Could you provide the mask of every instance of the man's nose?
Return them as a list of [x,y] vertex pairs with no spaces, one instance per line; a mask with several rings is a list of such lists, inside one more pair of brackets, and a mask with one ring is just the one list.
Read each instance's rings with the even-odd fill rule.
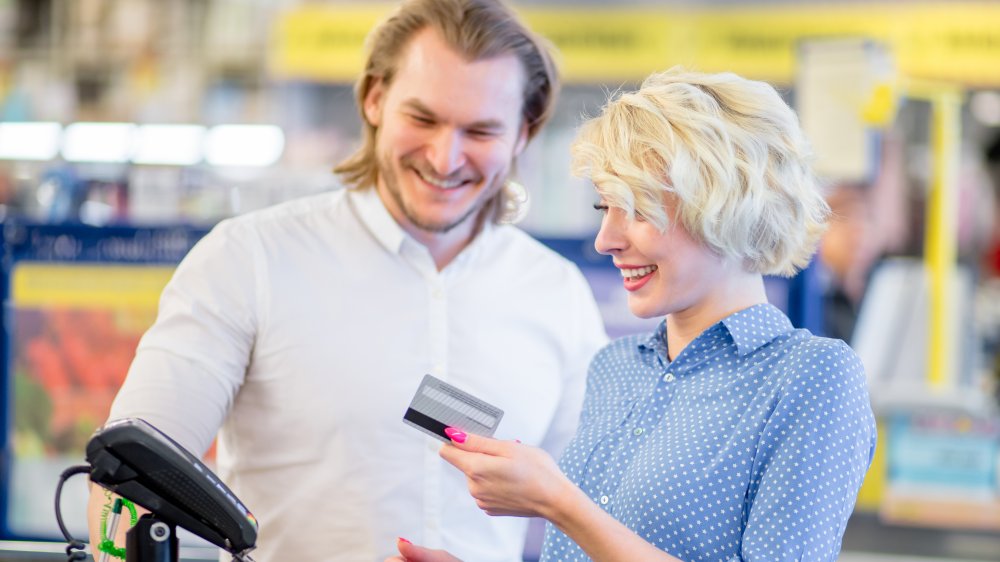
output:
[[466,162],[463,137],[461,131],[447,128],[443,128],[436,132],[429,144],[427,158],[435,173],[442,177],[448,176],[461,168]]

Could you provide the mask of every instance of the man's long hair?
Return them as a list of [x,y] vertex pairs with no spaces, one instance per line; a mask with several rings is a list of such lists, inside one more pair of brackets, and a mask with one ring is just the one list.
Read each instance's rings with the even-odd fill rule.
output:
[[[360,190],[374,186],[377,180],[376,129],[365,117],[364,100],[375,83],[380,80],[386,88],[392,83],[401,55],[416,32],[429,27],[437,30],[449,46],[471,62],[508,54],[516,55],[525,72],[522,117],[530,141],[551,115],[559,87],[558,77],[548,44],[522,24],[508,7],[496,0],[411,0],[405,2],[386,20],[372,30],[366,41],[367,59],[363,73],[355,86],[356,103],[363,122],[361,147],[333,169],[348,187]],[[505,188],[486,205],[486,215],[495,221],[517,204]]]

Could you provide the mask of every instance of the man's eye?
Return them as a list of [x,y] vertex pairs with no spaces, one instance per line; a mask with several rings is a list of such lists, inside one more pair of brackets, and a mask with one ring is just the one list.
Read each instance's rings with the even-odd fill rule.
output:
[[467,134],[471,137],[481,139],[493,138],[497,134],[490,130],[480,129],[470,129]]
[[424,116],[416,115],[411,115],[410,118],[415,122],[420,125],[424,125],[428,126],[434,123],[433,119]]

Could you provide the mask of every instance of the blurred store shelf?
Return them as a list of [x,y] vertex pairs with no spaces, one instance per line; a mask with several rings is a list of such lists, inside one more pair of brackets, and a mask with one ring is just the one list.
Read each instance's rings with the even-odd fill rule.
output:
[[1000,561],[1000,533],[983,531],[945,529],[926,527],[887,525],[882,523],[875,514],[855,513],[849,521],[843,540],[843,553],[840,560],[851,562],[887,562],[906,561],[929,562],[936,560],[961,561]]
[[[844,537],[843,550],[837,562],[977,562],[1000,561],[1000,533],[961,531],[883,525],[874,515],[856,513],[850,520]],[[24,562],[66,560],[65,544],[49,542],[0,541],[0,562]],[[218,559],[216,549],[199,547],[181,547],[180,562],[198,562]]]
[[838,558],[838,562],[976,562],[971,560],[967,560],[950,558],[931,558],[907,556],[889,555],[858,552],[845,552]]
[[[65,543],[48,542],[9,541],[0,541],[0,562],[24,562],[66,560]],[[218,560],[218,550],[213,548],[189,547],[181,547],[179,555],[180,562],[196,562],[212,560]]]

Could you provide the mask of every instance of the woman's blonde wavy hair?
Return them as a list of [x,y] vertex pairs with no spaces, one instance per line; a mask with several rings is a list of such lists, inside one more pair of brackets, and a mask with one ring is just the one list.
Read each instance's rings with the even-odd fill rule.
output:
[[[632,217],[638,216],[665,231],[673,219],[695,238],[723,257],[742,259],[748,271],[788,276],[807,265],[825,228],[830,211],[811,168],[811,151],[794,113],[770,84],[748,80],[731,73],[703,74],[677,67],[649,76],[637,91],[614,95],[598,116],[584,123],[572,146],[574,174],[590,179],[607,204],[624,209]],[[665,207],[665,192],[674,210],[672,218]]]

